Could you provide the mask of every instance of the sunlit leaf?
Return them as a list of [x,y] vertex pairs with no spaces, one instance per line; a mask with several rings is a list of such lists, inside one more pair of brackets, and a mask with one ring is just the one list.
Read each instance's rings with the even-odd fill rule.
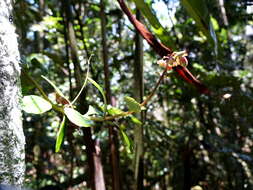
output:
[[212,16],[210,17],[214,30],[217,31],[219,30],[219,24],[217,20],[213,17]]
[[62,121],[60,125],[60,127],[58,131],[57,136],[55,148],[55,152],[59,152],[59,151],[64,140],[65,132],[65,123],[66,117],[64,116]]
[[100,111],[99,111],[93,107],[94,106],[89,105],[87,113],[83,116],[88,118],[90,116],[95,115],[99,115],[104,114]]
[[123,140],[126,147],[126,149],[128,152],[132,152],[132,146],[133,148],[132,143],[132,142],[125,132],[121,129],[121,126],[120,128],[120,132]]
[[141,106],[135,99],[131,97],[126,96],[125,95],[124,100],[126,103],[130,111],[133,111],[139,113],[137,112],[141,112]]
[[137,118],[133,116],[129,117],[131,118],[131,121],[137,125],[142,125],[142,122]]
[[123,112],[123,111],[115,107],[112,107],[108,109],[108,113],[111,115],[116,115],[124,113]]
[[48,101],[43,98],[39,96],[34,95],[30,95],[28,96],[24,96],[22,100],[22,108],[25,112],[30,113],[37,114],[41,114],[45,112],[50,110],[52,107],[52,106]]
[[52,29],[56,29],[55,28],[60,26],[59,23],[62,19],[61,17],[48,16],[44,16],[42,21],[38,24],[34,24],[31,26],[31,30],[34,31],[43,31]]
[[146,110],[146,107],[145,106],[141,106],[141,110],[144,111]]
[[66,107],[65,109],[64,107],[64,112],[69,120],[76,125],[80,127],[90,127],[94,125],[94,122],[85,117],[77,111],[71,108]]

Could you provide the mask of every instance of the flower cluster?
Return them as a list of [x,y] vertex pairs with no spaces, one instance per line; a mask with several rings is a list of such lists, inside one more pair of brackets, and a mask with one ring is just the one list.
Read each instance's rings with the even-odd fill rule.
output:
[[172,68],[177,66],[180,65],[184,67],[186,67],[188,65],[188,61],[186,57],[188,55],[186,51],[181,51],[179,52],[174,52],[170,55],[168,56],[164,56],[163,59],[157,61],[157,64],[162,67],[165,68],[167,65],[167,70],[171,70]]

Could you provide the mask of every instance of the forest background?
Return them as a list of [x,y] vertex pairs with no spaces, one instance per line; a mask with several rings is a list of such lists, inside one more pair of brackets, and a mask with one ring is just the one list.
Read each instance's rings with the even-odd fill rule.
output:
[[[162,58],[141,38],[116,1],[46,0],[16,0],[14,7],[13,21],[16,25],[19,37],[22,71],[21,81],[24,100],[23,126],[26,138],[26,169],[25,186],[35,189],[39,189],[44,187],[58,189],[94,189],[98,190],[109,189],[198,189],[253,189],[253,128],[253,88],[252,74],[253,46],[251,42],[253,37],[252,20],[253,6],[250,1],[196,0],[183,1],[172,0],[126,1],[132,12],[162,43],[174,51],[187,50],[189,63],[187,67],[201,83],[208,87],[210,93],[206,93],[185,82],[174,70],[169,71],[161,78],[164,69],[156,64]],[[84,87],[73,106],[69,103],[75,98],[82,87]],[[150,94],[154,96],[144,105],[140,105]],[[79,118],[79,113],[85,114],[86,118]],[[52,102],[53,106],[48,105],[48,101]]]

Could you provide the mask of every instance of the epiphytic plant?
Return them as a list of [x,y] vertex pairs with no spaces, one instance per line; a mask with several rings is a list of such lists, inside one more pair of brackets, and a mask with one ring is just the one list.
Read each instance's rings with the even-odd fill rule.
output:
[[[143,24],[135,18],[135,17],[130,11],[123,0],[117,0],[120,5],[121,8],[127,16],[136,29],[149,44],[155,51],[158,54],[162,57],[166,58],[166,56],[169,57],[173,58],[178,52],[173,53],[172,49],[166,46],[157,40],[153,34],[147,30]],[[204,85],[192,75],[192,73],[185,67],[181,65],[183,64],[178,64],[177,61],[174,63],[177,63],[176,66],[173,66],[173,70],[174,70],[187,82],[194,85],[199,91],[200,93],[209,94],[210,92],[205,85]],[[172,63],[174,62],[173,60]]]

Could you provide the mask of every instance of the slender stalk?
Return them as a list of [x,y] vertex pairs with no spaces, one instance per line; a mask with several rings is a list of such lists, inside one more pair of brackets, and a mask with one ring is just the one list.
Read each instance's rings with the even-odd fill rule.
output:
[[74,104],[81,94],[87,83],[89,72],[89,70],[90,60],[93,55],[91,55],[88,60],[87,70],[85,80],[83,85],[81,89],[77,95],[71,103],[72,104]]
[[167,68],[165,68],[162,74],[159,79],[154,88],[148,97],[139,105],[144,106],[151,100],[151,99],[155,93],[160,84],[164,77],[167,71]]
[[[132,114],[136,112],[133,111],[129,111],[125,112],[122,112],[122,113],[111,116],[108,116],[104,118],[100,117],[90,117],[91,120],[100,122],[113,120],[120,117],[124,117]],[[163,72],[159,79],[154,88],[151,92],[149,96],[141,103],[139,104],[142,106],[146,105],[151,99],[154,95],[159,86],[167,71],[167,67],[166,67]]]

